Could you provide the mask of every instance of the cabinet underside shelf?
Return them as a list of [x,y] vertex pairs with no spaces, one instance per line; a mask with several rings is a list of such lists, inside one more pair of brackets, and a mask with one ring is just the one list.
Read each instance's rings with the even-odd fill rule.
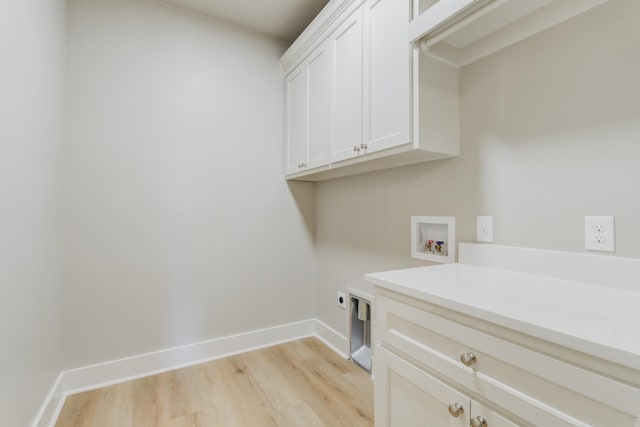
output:
[[339,163],[318,168],[314,171],[307,171],[287,176],[287,180],[309,181],[314,182],[337,178],[380,170],[393,168],[435,160],[450,158],[454,156],[450,154],[437,153],[414,149],[412,143],[407,145],[350,159]]

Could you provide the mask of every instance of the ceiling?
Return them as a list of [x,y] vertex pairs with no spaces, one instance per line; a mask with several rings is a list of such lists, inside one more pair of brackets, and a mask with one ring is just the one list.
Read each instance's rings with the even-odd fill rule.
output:
[[226,21],[238,24],[287,41],[294,41],[297,37],[328,2],[328,0],[164,0],[172,3],[222,19]]

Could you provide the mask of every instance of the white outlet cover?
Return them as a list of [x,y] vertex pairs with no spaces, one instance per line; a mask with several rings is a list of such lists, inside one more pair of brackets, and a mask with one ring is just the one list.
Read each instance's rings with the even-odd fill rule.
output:
[[490,243],[494,242],[493,231],[493,216],[477,216],[477,238],[476,238],[478,242],[485,242]]
[[615,221],[614,216],[585,216],[585,249],[593,251],[615,252]]
[[347,308],[347,298],[345,293],[338,291],[337,294],[337,304],[340,308],[345,309]]

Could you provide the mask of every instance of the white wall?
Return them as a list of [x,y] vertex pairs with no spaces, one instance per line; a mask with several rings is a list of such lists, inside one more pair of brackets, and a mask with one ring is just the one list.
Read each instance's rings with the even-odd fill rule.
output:
[[57,268],[58,240],[57,234],[58,152],[62,135],[64,66],[64,0],[42,1],[25,0],[16,2],[0,2],[0,403],[1,425],[24,426],[31,422],[60,369],[59,316],[58,306],[60,291]]
[[65,367],[73,367],[245,331],[314,317],[313,192],[304,191],[309,184],[288,185],[283,177],[284,85],[279,60],[286,44],[155,0],[70,0],[68,7],[68,72],[69,138],[63,152],[64,188],[64,300]]
[[584,215],[616,215],[618,256],[640,257],[640,200],[638,196],[640,147],[640,57],[638,53],[640,2],[633,0],[613,0],[587,13],[463,69],[461,76],[462,133],[461,155],[457,158],[324,182],[317,186],[316,218],[319,282],[317,290],[317,307],[320,319],[346,335],[346,313],[337,307],[335,301],[336,290],[352,286],[372,292],[363,282],[362,275],[367,272],[427,264],[410,259],[410,215],[453,215],[457,219],[458,241],[475,241],[475,215],[494,215],[496,243],[580,252],[584,250]]

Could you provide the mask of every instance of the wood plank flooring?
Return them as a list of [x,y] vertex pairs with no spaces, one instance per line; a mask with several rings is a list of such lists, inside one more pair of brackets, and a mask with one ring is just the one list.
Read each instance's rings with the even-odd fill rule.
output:
[[55,427],[139,427],[252,426],[373,426],[373,383],[368,374],[349,361],[344,360],[314,337],[272,347],[78,394],[68,397]]

